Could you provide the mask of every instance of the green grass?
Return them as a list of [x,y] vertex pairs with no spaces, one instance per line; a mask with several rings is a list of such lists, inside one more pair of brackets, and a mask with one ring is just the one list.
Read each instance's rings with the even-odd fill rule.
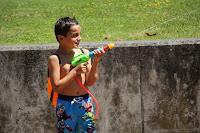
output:
[[[148,28],[163,22],[167,20],[200,8],[200,4],[199,0],[131,0],[61,0],[0,0],[1,4],[0,11],[0,24],[1,26],[0,31],[1,35],[0,38],[1,42],[0,45],[29,44],[40,44],[53,43],[57,42],[54,33],[54,25],[59,18],[68,16],[71,17],[75,16],[77,20],[81,23],[82,29],[82,41],[86,42],[109,41],[113,41],[115,40],[129,37]],[[152,33],[158,33],[154,36],[147,36],[143,32],[127,40],[144,40],[159,39],[182,38],[200,37],[200,9],[199,11],[158,26],[145,32]],[[104,39],[106,37],[109,39]]]

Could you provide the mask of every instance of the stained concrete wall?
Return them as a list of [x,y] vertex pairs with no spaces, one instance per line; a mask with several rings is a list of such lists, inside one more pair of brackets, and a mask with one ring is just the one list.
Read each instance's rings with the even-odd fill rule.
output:
[[149,46],[147,47],[141,47],[140,51],[141,53],[141,82],[142,100],[143,106],[144,128],[144,132],[165,133],[165,132],[176,133],[200,133],[200,45],[196,45],[186,44],[187,45],[156,47]]
[[[190,38],[188,39],[160,40],[150,41],[119,42],[115,42],[115,48],[106,53],[99,66],[99,79],[95,85],[90,89],[99,102],[100,112],[96,121],[98,133],[177,133],[200,133],[200,38]],[[0,72],[1,76],[0,81],[0,133],[21,133],[25,132],[32,133],[38,132],[43,133],[48,133],[56,132],[55,108],[50,105],[46,89],[47,63],[48,56],[55,51],[59,44],[50,44],[48,45],[36,45],[0,46]],[[91,50],[97,47],[106,45],[106,41],[102,43],[82,43],[81,47],[87,48]]]

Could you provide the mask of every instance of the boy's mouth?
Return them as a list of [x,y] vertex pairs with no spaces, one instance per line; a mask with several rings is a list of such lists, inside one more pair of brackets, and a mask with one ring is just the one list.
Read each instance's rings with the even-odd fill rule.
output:
[[79,46],[79,43],[77,42],[74,44],[77,46]]

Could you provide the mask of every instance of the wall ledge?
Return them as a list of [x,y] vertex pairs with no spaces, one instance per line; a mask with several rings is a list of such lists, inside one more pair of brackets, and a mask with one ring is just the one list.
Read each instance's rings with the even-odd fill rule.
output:
[[[176,45],[193,44],[200,44],[200,37],[198,38],[187,38],[169,39],[151,40],[146,40],[128,41],[114,41],[94,42],[81,42],[80,44],[80,48],[91,48],[102,47],[110,43],[114,43],[115,45],[115,47],[130,47],[147,46],[159,46],[172,45]],[[58,48],[58,43],[54,43],[50,44],[33,44],[15,45],[0,45],[0,51],[16,51],[33,50],[54,50]]]

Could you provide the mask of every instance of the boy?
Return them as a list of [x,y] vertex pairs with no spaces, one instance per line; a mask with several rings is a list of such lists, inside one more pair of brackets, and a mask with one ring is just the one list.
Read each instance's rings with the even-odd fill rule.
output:
[[95,118],[87,117],[85,116],[90,116],[93,111],[92,102],[91,98],[89,95],[81,86],[75,79],[76,75],[83,85],[87,88],[94,85],[98,77],[98,65],[99,61],[104,55],[104,50],[99,51],[98,49],[94,51],[95,56],[91,66],[91,58],[87,63],[83,63],[77,66],[73,69],[70,68],[71,62],[74,56],[76,56],[82,53],[89,54],[89,51],[86,49],[79,49],[78,47],[81,40],[81,27],[79,23],[73,18],[65,17],[67,18],[62,18],[57,21],[55,25],[55,32],[56,38],[59,43],[59,47],[57,51],[49,57],[48,61],[48,65],[49,73],[51,84],[53,89],[58,95],[56,110],[56,116],[58,121],[58,125],[57,132],[66,133],[70,132],[75,133],[95,133],[95,124],[93,120]]

